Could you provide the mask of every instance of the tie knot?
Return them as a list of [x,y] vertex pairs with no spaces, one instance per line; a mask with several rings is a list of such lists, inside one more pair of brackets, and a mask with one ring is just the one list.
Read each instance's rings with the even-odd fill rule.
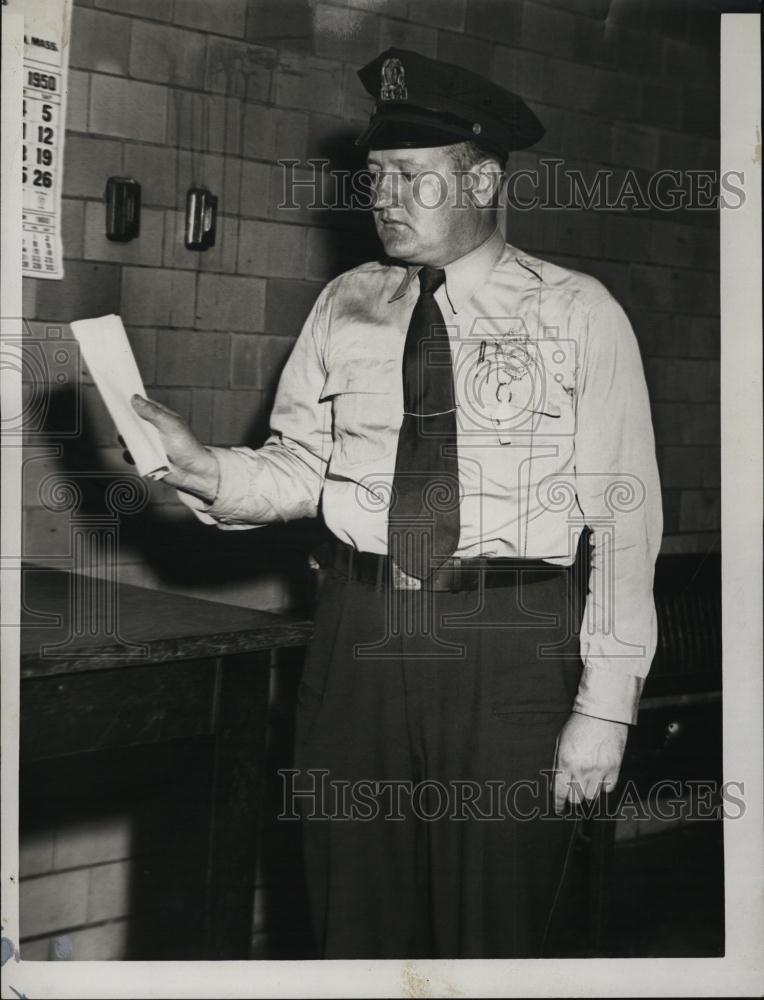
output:
[[445,281],[445,270],[427,266],[423,266],[418,273],[421,294],[433,294]]

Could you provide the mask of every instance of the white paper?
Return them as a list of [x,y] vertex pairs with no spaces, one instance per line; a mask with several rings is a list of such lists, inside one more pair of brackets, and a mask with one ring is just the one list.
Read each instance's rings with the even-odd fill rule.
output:
[[102,317],[75,321],[70,325],[91,375],[115,424],[134,460],[139,474],[157,480],[162,478],[171,470],[157,429],[135,412],[130,401],[133,394],[146,395],[140,374],[120,316],[111,314]]

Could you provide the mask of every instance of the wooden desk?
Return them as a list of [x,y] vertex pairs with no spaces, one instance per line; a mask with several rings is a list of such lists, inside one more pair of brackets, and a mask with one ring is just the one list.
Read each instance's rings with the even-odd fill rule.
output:
[[22,763],[119,747],[142,746],[191,737],[212,737],[214,758],[204,908],[204,958],[249,958],[256,862],[255,847],[263,777],[271,650],[307,643],[313,624],[262,612],[132,586],[97,584],[90,578],[32,565],[22,571],[21,702],[20,749]]

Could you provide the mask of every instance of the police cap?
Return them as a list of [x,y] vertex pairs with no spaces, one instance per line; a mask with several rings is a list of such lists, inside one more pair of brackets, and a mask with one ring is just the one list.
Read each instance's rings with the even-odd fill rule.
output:
[[376,100],[369,125],[355,141],[356,145],[376,149],[423,148],[472,141],[505,159],[509,151],[525,148],[537,142],[545,133],[545,129],[521,97],[467,69],[429,58],[410,50],[389,48],[357,72],[364,87]]

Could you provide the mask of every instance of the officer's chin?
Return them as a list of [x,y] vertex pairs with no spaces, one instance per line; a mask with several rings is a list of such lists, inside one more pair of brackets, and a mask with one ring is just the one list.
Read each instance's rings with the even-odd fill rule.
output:
[[414,250],[416,243],[413,233],[409,227],[379,224],[377,230],[387,256],[398,256]]

